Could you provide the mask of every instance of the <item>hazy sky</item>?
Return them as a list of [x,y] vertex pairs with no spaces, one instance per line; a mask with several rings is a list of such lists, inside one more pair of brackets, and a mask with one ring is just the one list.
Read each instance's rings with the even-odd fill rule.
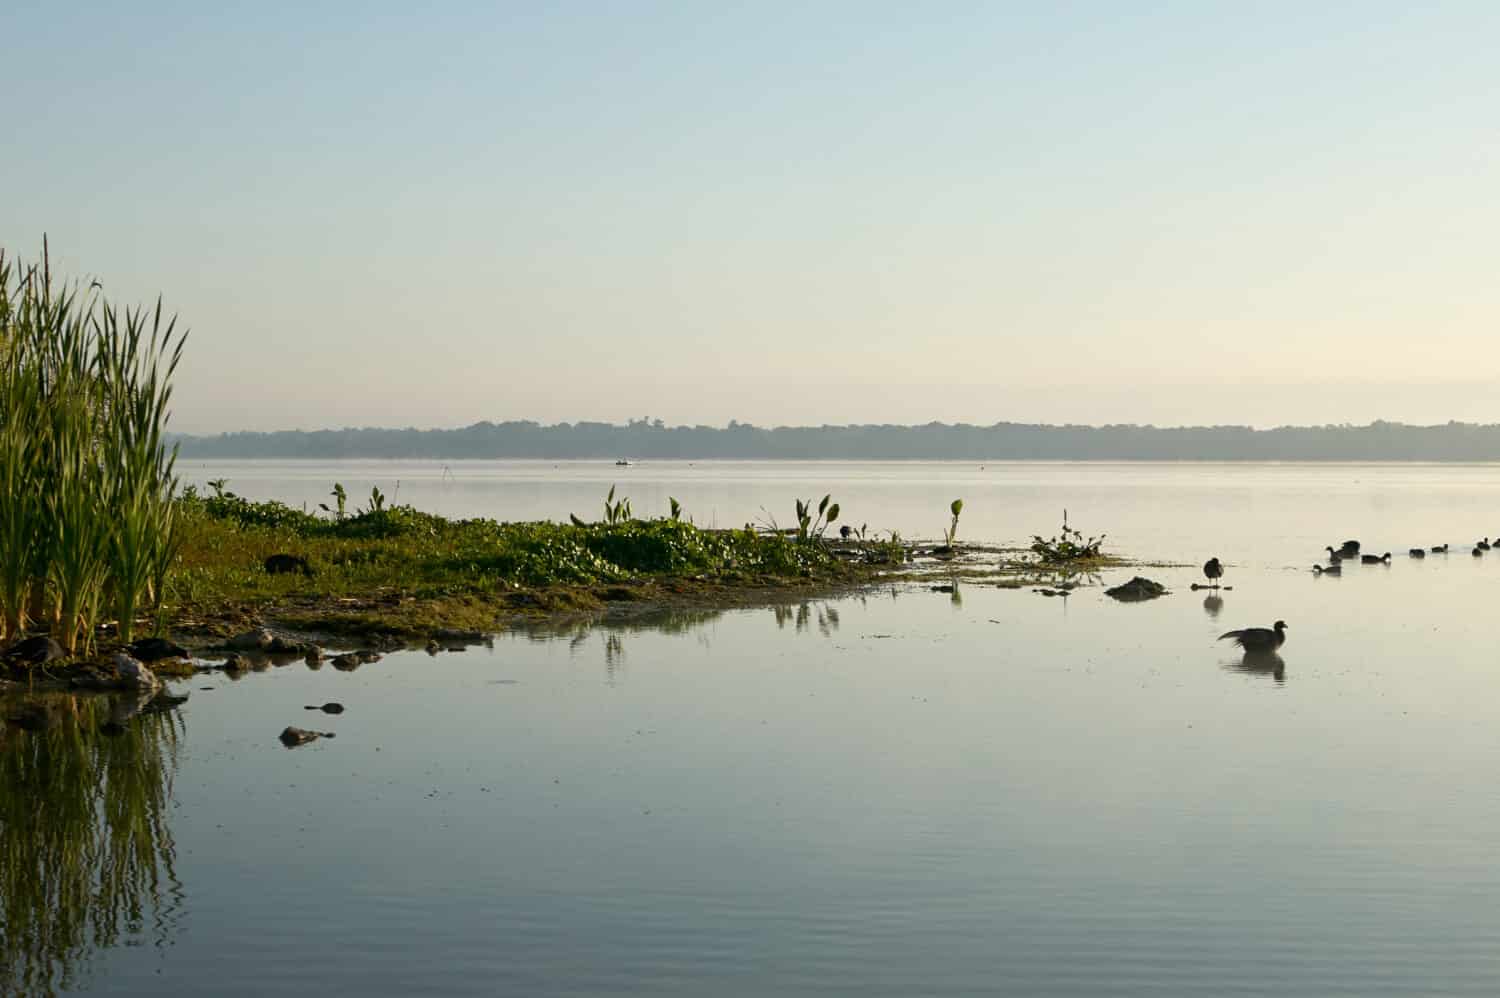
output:
[[1038,421],[1274,424],[1389,419],[1500,421],[1500,58],[1500,6],[1492,3],[845,3],[271,4],[60,4],[10,0],[0,5],[5,124],[0,149],[0,246],[34,254],[45,231],[64,270],[100,276],[110,293],[137,300],[161,292],[194,330],[179,381],[175,427],[190,430],[660,417],[671,423]]

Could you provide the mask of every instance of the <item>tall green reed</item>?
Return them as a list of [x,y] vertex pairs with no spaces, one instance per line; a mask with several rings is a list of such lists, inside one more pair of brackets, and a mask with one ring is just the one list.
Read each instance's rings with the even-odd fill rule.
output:
[[105,614],[113,614],[122,640],[132,640],[136,619],[149,602],[161,603],[178,542],[174,509],[179,484],[174,471],[176,448],[165,440],[173,380],[185,339],[173,317],[164,316],[159,299],[154,308],[117,308],[97,293],[97,282],[84,289],[76,282],[54,282],[45,245],[41,264],[23,265],[0,253],[0,616],[6,636],[16,636],[32,626],[47,626],[70,652],[91,648],[95,628]]

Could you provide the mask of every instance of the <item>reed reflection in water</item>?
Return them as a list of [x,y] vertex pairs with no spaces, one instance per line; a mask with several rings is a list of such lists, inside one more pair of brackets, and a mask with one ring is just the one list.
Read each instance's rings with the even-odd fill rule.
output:
[[0,859],[0,994],[47,994],[81,986],[93,952],[145,937],[158,946],[171,941],[183,893],[174,869],[175,850],[169,816],[184,726],[180,714],[163,701],[130,696],[39,694],[0,700]]

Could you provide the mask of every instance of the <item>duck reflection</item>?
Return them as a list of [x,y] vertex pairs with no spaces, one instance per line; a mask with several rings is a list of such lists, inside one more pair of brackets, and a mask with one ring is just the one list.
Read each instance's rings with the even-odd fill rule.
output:
[[1208,617],[1215,620],[1220,614],[1224,605],[1224,601],[1221,596],[1214,594],[1207,595],[1203,602],[1203,608]]
[[0,697],[0,858],[0,994],[49,994],[81,987],[93,951],[149,937],[156,945],[170,944],[184,891],[175,872],[175,847],[169,826],[179,745],[184,728],[174,698],[57,694]]
[[1280,654],[1273,651],[1246,651],[1242,658],[1229,662],[1226,667],[1234,671],[1251,674],[1270,675],[1278,685],[1285,683],[1286,665]]

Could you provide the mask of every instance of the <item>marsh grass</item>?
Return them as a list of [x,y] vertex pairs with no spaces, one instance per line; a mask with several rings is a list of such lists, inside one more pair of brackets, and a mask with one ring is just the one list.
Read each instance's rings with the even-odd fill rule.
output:
[[184,341],[174,318],[164,314],[159,300],[154,307],[117,308],[98,294],[98,285],[54,280],[44,244],[42,263],[27,265],[0,254],[0,617],[1,637],[14,638],[34,625],[49,629],[69,652],[89,651],[97,624],[108,615],[118,620],[120,638],[130,641],[141,610],[163,595],[177,548],[175,450],[164,441],[173,379]]

